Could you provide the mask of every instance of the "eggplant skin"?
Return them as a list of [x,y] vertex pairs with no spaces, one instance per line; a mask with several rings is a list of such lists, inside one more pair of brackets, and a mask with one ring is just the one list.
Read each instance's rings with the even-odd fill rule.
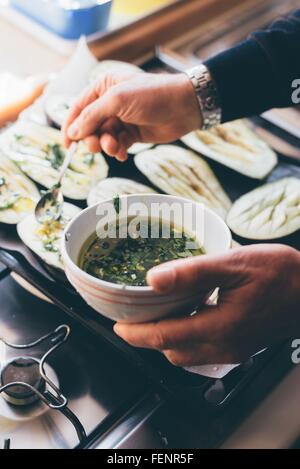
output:
[[61,126],[56,122],[52,119],[50,118],[49,114],[46,113],[47,124],[51,127],[58,130],[61,130],[62,126]]
[[292,234],[300,229],[300,179],[293,177],[287,177],[264,185],[244,195],[236,201],[234,203],[227,217],[227,223],[230,229],[237,235],[247,239],[258,240],[265,240],[280,239]]

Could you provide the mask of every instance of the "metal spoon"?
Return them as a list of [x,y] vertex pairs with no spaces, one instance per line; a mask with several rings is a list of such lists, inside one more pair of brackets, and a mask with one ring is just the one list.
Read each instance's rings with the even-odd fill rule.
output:
[[58,181],[54,186],[43,195],[37,204],[35,210],[35,216],[36,220],[40,223],[49,223],[59,219],[61,215],[63,208],[64,200],[63,195],[61,190],[61,186],[62,180],[69,165],[76,151],[78,143],[73,142],[67,152],[61,169]]

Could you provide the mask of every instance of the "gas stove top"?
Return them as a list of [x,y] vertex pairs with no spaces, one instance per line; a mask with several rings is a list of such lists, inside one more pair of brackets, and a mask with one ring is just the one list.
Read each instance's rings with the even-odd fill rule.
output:
[[0,447],[3,447],[5,440],[10,440],[10,448],[74,448],[98,427],[101,435],[101,425],[112,425],[124,412],[132,407],[140,397],[144,395],[150,387],[146,379],[125,361],[67,318],[69,323],[64,324],[65,318],[62,312],[52,305],[38,299],[21,288],[8,274],[0,282],[0,335],[7,344],[1,343],[0,350],[0,392]]
[[[0,448],[100,448],[189,448],[218,446],[271,387],[289,368],[289,356],[281,349],[261,358],[263,365],[257,366],[251,362],[222,380],[203,380],[207,384],[179,390],[177,398],[149,379],[118,352],[79,324],[54,305],[41,300],[24,290],[10,275],[8,269],[0,266],[0,338],[0,392]],[[220,403],[229,398],[244,381],[246,376],[250,385],[242,387],[235,400],[224,408]],[[244,388],[248,391],[248,397],[243,399]],[[188,407],[187,402],[191,403],[192,413]],[[217,400],[219,390],[221,399]]]

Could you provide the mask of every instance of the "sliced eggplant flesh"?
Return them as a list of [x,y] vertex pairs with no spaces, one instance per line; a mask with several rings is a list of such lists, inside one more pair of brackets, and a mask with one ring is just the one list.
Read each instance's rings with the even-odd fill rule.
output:
[[[12,126],[0,136],[0,148],[9,158],[15,162],[24,173],[36,182],[50,189],[58,180],[60,169],[65,157],[65,149],[63,148],[61,132],[52,128],[32,123],[21,121]],[[89,152],[84,142],[81,141],[65,175],[62,182],[62,191],[65,196],[71,199],[83,200],[86,199],[90,189],[96,182],[106,177],[108,173],[108,166],[102,154]]]
[[16,224],[30,213],[33,211],[40,196],[39,192],[34,183],[29,180],[19,169],[14,163],[0,153],[0,222],[10,224]]
[[155,144],[147,143],[135,143],[128,149],[128,153],[134,155],[152,148],[154,145]]
[[227,223],[234,233],[245,238],[259,240],[264,240],[280,238],[287,236],[300,229],[300,179],[292,177],[288,177],[264,185],[244,195],[234,203],[227,217]]
[[276,165],[278,161],[276,154],[252,129],[249,123],[243,120],[236,121],[220,125],[205,131],[195,131],[183,137],[182,140],[186,145],[204,156],[212,159],[228,167],[249,177],[257,179],[262,179],[268,175]]
[[156,193],[153,189],[147,186],[125,178],[108,178],[100,182],[92,188],[89,194],[87,202],[89,206],[93,205],[104,200],[111,199],[118,195],[144,194],[151,193]]
[[221,186],[218,180],[209,166],[204,160],[194,153],[190,151],[174,145],[160,145],[153,149],[139,154],[135,156],[135,163],[138,168],[153,184],[166,193],[172,195],[185,197],[208,206],[224,218],[231,206],[231,202]]
[[71,108],[75,101],[74,97],[65,96],[61,95],[54,95],[49,97],[46,101],[45,106],[45,112],[47,116],[50,125],[55,127],[61,129],[66,119]]
[[78,214],[82,210],[77,207],[68,203],[64,203],[62,215],[60,219],[49,224],[39,224],[35,218],[34,214],[30,215],[21,221],[17,226],[18,235],[25,245],[30,249],[46,263],[51,266],[56,268],[63,269],[63,264],[61,258],[61,241],[64,230],[70,220]]

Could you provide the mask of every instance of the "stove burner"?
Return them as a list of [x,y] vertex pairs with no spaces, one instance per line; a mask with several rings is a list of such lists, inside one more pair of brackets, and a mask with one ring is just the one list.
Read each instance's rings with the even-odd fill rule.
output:
[[[8,363],[1,371],[0,381],[2,386],[15,382],[23,382],[30,385],[40,392],[43,393],[46,387],[46,383],[40,374],[39,367],[40,365],[38,360],[34,358],[29,358],[19,357]],[[25,406],[35,402],[40,398],[33,391],[21,385],[17,385],[5,390],[3,394],[4,399],[11,404],[18,406]]]
[[[60,392],[58,380],[54,372],[46,363],[50,355],[66,341],[70,333],[70,327],[66,325],[61,325],[51,332],[31,343],[22,345],[18,344],[12,344],[0,337],[0,342],[11,348],[18,350],[28,349],[36,346],[47,340],[51,340],[51,348],[44,354],[40,360],[30,357],[19,357],[12,360],[5,365],[0,372],[0,393],[5,398],[0,400],[0,410],[18,420],[25,409],[20,408],[27,406],[26,413],[28,409],[30,415],[34,409],[34,414],[42,412],[46,409],[58,410],[72,423],[77,433],[79,441],[82,442],[86,437],[85,430],[78,418],[67,406],[68,402],[67,398]],[[39,400],[39,405],[27,407]]]
[[[49,405],[38,397],[31,403],[20,405],[12,404],[11,401],[12,397],[6,393],[16,390],[14,388],[18,387],[22,393],[26,392],[27,396],[31,393],[29,389],[21,386],[13,386],[0,393],[0,423],[3,416],[8,421],[14,421],[19,422],[32,420],[46,413],[49,409]],[[59,388],[59,381],[57,376],[52,367],[47,364],[44,364],[45,370],[47,376],[56,387]],[[2,370],[0,369],[0,388],[1,386],[2,373],[12,362],[6,362],[3,366]],[[42,394],[47,394],[47,390],[49,387],[46,382],[46,389]],[[28,356],[25,360],[32,360]],[[1,438],[0,440],[0,450],[1,448]],[[8,381],[12,382],[10,378]],[[41,378],[42,381],[46,381]]]

